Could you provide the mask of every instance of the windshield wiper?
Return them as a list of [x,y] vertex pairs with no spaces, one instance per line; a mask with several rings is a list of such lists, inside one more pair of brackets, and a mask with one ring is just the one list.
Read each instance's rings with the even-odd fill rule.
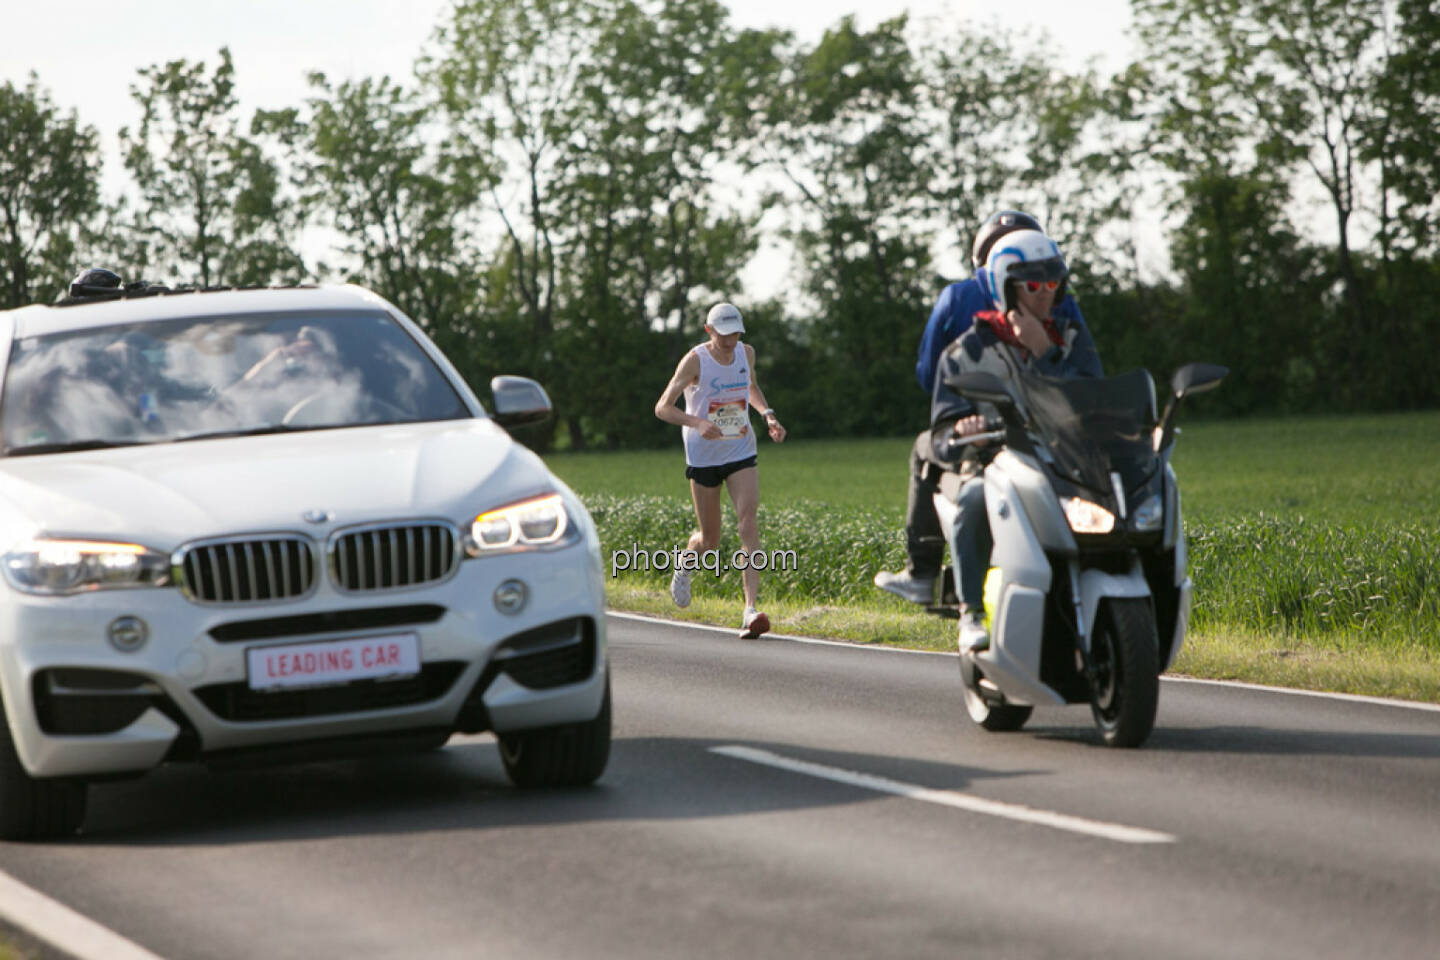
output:
[[177,437],[172,440],[177,443],[193,441],[274,434],[293,432],[300,432],[316,428],[312,426],[296,426],[285,424],[274,424],[259,427],[201,433]]
[[77,441],[39,443],[4,448],[4,456],[20,456],[93,450],[141,445],[150,441],[134,440],[114,441],[95,438]]

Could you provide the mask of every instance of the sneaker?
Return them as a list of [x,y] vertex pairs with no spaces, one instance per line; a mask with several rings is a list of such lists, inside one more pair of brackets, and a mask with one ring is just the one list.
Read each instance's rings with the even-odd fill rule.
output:
[[747,607],[743,615],[742,628],[738,636],[742,639],[756,639],[770,630],[770,624],[767,615],[752,607]]
[[672,575],[670,586],[670,595],[677,606],[683,608],[688,606],[691,601],[691,581],[692,571],[677,566]]
[[990,645],[990,638],[979,611],[964,611],[961,615],[957,640],[959,651],[963,653],[977,653],[988,649]]
[[874,585],[912,603],[923,604],[930,604],[934,598],[936,577],[916,577],[909,568],[898,573],[882,571],[874,575]]

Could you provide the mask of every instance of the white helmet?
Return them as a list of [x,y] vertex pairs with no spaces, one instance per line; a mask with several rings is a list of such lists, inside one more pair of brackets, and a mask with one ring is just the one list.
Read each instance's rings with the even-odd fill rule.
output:
[[1034,281],[1056,283],[1056,301],[1063,297],[1068,268],[1055,242],[1039,230],[1024,229],[1011,232],[1000,238],[991,250],[983,275],[994,306],[1003,313],[1016,307],[1012,284],[1021,281]]

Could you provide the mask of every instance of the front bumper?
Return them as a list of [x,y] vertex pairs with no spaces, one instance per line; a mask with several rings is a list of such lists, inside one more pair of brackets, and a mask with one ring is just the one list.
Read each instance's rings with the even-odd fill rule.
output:
[[[560,550],[464,560],[449,581],[414,588],[345,595],[324,582],[307,598],[289,602],[237,605],[196,605],[171,588],[108,591],[69,597],[36,597],[0,585],[0,680],[9,728],[22,765],[33,777],[88,776],[144,771],[168,760],[202,759],[219,754],[428,729],[511,732],[591,719],[598,714],[604,694],[606,667],[603,578],[592,551],[582,542]],[[249,690],[245,652],[248,648],[409,632],[417,636],[423,675],[405,681],[370,681],[273,693]],[[149,642],[132,654],[115,650],[106,639],[106,626],[118,616],[137,616],[149,624]],[[502,581],[519,580],[528,587],[528,601],[517,614],[500,613],[492,598]],[[97,709],[99,714],[120,718],[124,726],[95,733]],[[113,688],[79,691],[98,676]]]

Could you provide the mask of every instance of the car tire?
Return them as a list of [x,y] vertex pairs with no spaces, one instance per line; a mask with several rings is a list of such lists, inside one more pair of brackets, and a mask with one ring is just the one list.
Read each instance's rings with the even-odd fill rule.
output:
[[593,783],[603,772],[608,761],[611,739],[611,697],[609,676],[607,671],[604,697],[598,714],[593,720],[498,735],[500,754],[508,777],[517,787],[530,788],[581,786]]
[[[85,816],[87,786],[84,782],[72,779],[38,779],[31,777],[21,764],[10,733],[8,722],[4,722],[4,727],[0,731],[0,840],[30,840],[73,836],[79,829]],[[0,721],[5,721],[4,713],[0,710]]]

